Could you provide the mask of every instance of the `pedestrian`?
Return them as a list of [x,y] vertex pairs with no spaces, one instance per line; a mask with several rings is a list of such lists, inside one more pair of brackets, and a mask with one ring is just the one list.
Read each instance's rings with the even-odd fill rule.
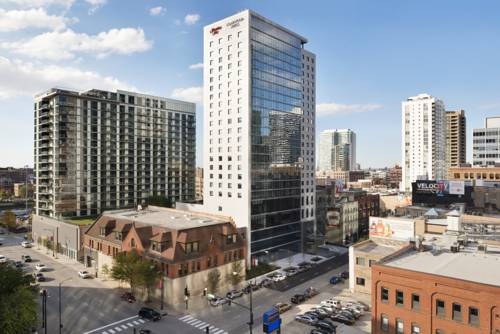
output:
[[203,296],[206,296],[207,294],[207,288],[205,287],[203,291]]

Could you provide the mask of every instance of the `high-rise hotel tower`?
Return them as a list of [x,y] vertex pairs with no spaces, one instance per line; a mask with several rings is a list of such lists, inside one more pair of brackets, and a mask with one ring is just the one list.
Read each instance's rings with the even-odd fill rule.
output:
[[305,242],[306,230],[314,230],[315,204],[314,192],[315,188],[314,168],[315,164],[315,56],[304,49],[305,38],[249,10],[237,14],[204,27],[204,207],[206,211],[232,216],[239,227],[246,227],[250,253],[253,265],[259,259],[301,251]]

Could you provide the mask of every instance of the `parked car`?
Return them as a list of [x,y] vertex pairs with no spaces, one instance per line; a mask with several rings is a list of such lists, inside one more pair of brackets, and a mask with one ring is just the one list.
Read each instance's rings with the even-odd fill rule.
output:
[[28,241],[23,241],[21,244],[22,247],[26,248],[30,248],[32,247],[32,243]]
[[295,304],[299,304],[305,301],[306,299],[304,295],[300,294],[295,294],[295,295],[291,297],[291,302]]
[[340,275],[342,279],[346,280],[347,279],[349,278],[349,272],[347,271],[343,271]]
[[311,269],[313,265],[313,263],[306,261],[302,261],[304,262],[300,262],[298,265],[299,268],[304,267],[310,269]]
[[152,334],[152,331],[148,329],[139,329],[139,334]]
[[345,311],[343,310],[336,313],[338,315],[345,316],[343,317],[350,319],[348,320],[354,321],[356,320],[353,314],[347,311]]
[[7,262],[7,258],[3,255],[0,255],[0,263],[6,263]]
[[299,322],[304,323],[309,325],[313,325],[318,322],[318,319],[314,317],[306,315],[296,315],[294,319]]
[[23,262],[18,260],[16,261],[14,261],[14,265],[16,268],[20,268],[23,267]]
[[330,315],[330,312],[329,312],[322,307],[321,306],[317,306],[313,308],[312,311],[323,315],[326,316]]
[[293,267],[289,267],[284,269],[283,268],[284,274],[285,272],[286,277],[290,277],[295,275],[299,272],[298,269],[299,268]]
[[325,320],[319,320],[315,325],[316,327],[326,331],[329,333],[335,333],[336,331],[336,326],[332,323]]
[[36,265],[35,268],[37,271],[42,272],[47,270],[49,268],[44,264],[40,263]]
[[282,302],[275,304],[274,306],[278,311],[281,314],[291,309],[292,306],[291,305],[286,303],[280,303]]
[[279,273],[279,272],[275,274],[272,279],[274,282],[278,282],[286,279],[288,277],[282,273]]
[[232,290],[228,292],[227,291],[226,297],[230,299],[234,299],[243,296],[243,292],[240,290]]
[[331,277],[329,282],[331,282],[329,283],[335,285],[342,282],[343,281],[341,277],[337,276],[333,276],[334,277]]
[[304,315],[309,315],[315,317],[320,320],[322,320],[328,317],[328,314],[321,312],[319,312],[315,310],[311,310],[304,313]]
[[28,255],[22,255],[21,259],[25,261],[23,262],[32,262],[32,258]]
[[268,287],[273,284],[273,280],[267,277],[264,278],[257,284],[261,287]]
[[311,298],[316,295],[319,294],[319,291],[313,287],[310,287],[305,290],[304,295],[307,298]]
[[136,299],[134,295],[130,292],[124,292],[120,297],[121,299],[130,303],[132,303],[136,301]]
[[153,309],[151,308],[146,307],[142,307],[139,311],[138,314],[139,318],[144,319],[146,319],[156,321],[161,319],[161,314]]
[[335,312],[336,310],[336,308],[330,305],[328,305],[322,304],[324,305],[319,305],[314,308],[314,310],[319,310],[319,309],[323,310],[329,314],[331,314]]
[[220,305],[223,305],[229,303],[229,299],[220,297],[216,297],[210,300],[210,305],[216,307]]
[[91,274],[87,271],[86,270],[82,270],[78,272],[79,277],[83,279],[90,278],[91,278]]
[[37,282],[44,282],[45,280],[45,276],[40,272],[36,273],[34,273],[34,277]]
[[329,299],[321,301],[320,305],[324,305],[329,306],[336,308],[340,308],[341,307],[341,303],[340,300],[332,299]]
[[253,291],[255,291],[259,289],[260,287],[257,285],[252,283],[248,285],[242,289],[242,292],[246,294],[250,293],[250,288]]
[[330,332],[328,332],[328,331],[317,328],[313,328],[310,332],[310,334],[330,334]]
[[4,245],[3,244],[2,240],[3,241],[4,240],[0,239],[0,246]]
[[348,318],[340,314],[335,314],[330,317],[331,320],[344,324],[348,325],[352,325],[356,322],[355,321]]

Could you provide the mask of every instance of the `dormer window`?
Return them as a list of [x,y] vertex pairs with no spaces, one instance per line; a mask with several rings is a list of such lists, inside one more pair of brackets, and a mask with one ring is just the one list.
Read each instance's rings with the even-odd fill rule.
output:
[[123,239],[123,233],[121,232],[115,232],[115,240],[122,241]]
[[102,237],[106,236],[106,227],[100,227],[100,236],[104,236]]
[[198,252],[199,250],[199,242],[197,241],[195,242],[190,242],[185,244],[185,252],[188,253]]
[[227,244],[231,244],[236,243],[237,238],[237,234],[230,234],[226,236],[227,238],[226,240]]
[[152,241],[151,244],[151,250],[157,252],[163,252],[167,247],[167,241],[160,242],[156,241]]

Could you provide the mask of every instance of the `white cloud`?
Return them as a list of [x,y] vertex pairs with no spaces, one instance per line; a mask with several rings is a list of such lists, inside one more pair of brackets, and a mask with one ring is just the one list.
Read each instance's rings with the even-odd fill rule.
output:
[[63,7],[69,9],[73,4],[76,0],[0,0],[1,3],[11,4],[16,5],[23,8],[46,8],[52,6]]
[[381,109],[383,106],[379,104],[341,104],[333,102],[331,103],[321,103],[316,106],[317,114],[319,117],[324,116],[331,116],[345,114],[366,112]]
[[161,16],[165,15],[166,12],[166,8],[161,6],[157,6],[149,9],[149,14],[152,16]]
[[93,15],[98,9],[106,4],[107,4],[107,0],[84,0],[91,6],[88,11],[89,15]]
[[189,69],[193,70],[202,69],[203,69],[203,65],[204,67],[203,63],[195,63],[197,64],[193,64],[189,66]]
[[61,16],[49,15],[43,8],[24,10],[13,10],[7,11],[0,8],[0,32],[9,32],[16,31],[28,28],[47,28],[53,30],[60,30],[65,28],[67,23],[75,22],[77,19],[71,19]]
[[187,25],[193,25],[200,19],[200,15],[198,14],[189,14],[185,16],[184,21]]
[[55,65],[42,65],[19,61],[13,61],[4,57],[0,57],[0,98],[8,98],[18,96],[32,96],[52,87],[71,87],[72,89],[83,90],[94,88],[114,90],[121,89],[133,91],[137,89],[113,77],[105,76],[93,71],[86,71],[73,67],[66,67]]
[[149,50],[152,46],[152,41],[145,40],[145,35],[143,30],[139,28],[124,28],[120,29],[112,29],[106,32],[102,32],[96,35],[88,35],[84,33],[76,33],[70,29],[59,32],[49,32],[38,35],[28,40],[16,42],[5,42],[0,44],[0,47],[11,51],[15,53],[39,59],[61,60],[75,58],[77,53],[82,53],[95,54],[98,58],[107,56],[111,54],[129,54]]
[[171,95],[172,97],[173,98],[190,102],[201,104],[203,100],[203,90],[201,86],[195,86],[197,87],[180,88],[174,89],[174,90]]

